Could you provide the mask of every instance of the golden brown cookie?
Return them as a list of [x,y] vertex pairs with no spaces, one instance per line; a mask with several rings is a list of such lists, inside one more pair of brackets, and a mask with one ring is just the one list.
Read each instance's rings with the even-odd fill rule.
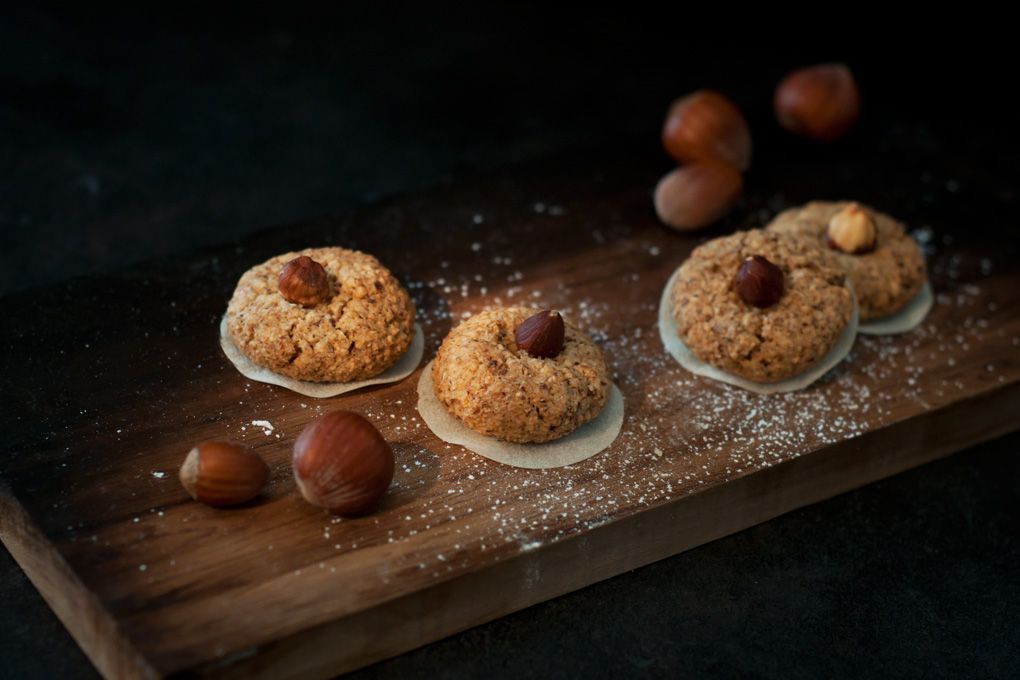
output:
[[476,432],[507,441],[521,443],[545,442],[562,437],[599,415],[610,393],[609,371],[601,349],[584,333],[569,323],[565,323],[564,349],[554,358],[536,358],[518,347],[515,338],[516,328],[538,310],[521,307],[489,309],[463,322],[444,339],[432,367],[432,378],[435,395],[448,411]]
[[[697,358],[724,372],[760,383],[778,382],[799,374],[823,358],[835,344],[851,320],[855,304],[845,274],[829,251],[802,239],[758,229],[715,239],[695,249],[677,272],[672,291],[672,314],[680,338]],[[737,271],[745,261],[754,256],[763,256],[782,271],[783,292],[777,303],[760,309],[745,302],[736,292],[734,282]]]
[[[923,255],[918,245],[905,231],[900,223],[888,215],[865,208],[873,219],[876,233],[874,249],[860,254],[850,254],[831,249],[851,279],[858,302],[859,314],[862,322],[896,313],[911,301],[928,278]],[[826,236],[828,224],[833,216],[848,206],[850,202],[813,201],[798,208],[789,209],[779,214],[766,228],[771,231],[802,236],[826,246]]]
[[[230,338],[239,350],[255,363],[277,373],[300,380],[318,382],[349,382],[373,377],[394,365],[408,349],[414,335],[414,308],[408,294],[389,270],[369,254],[336,247],[308,249],[277,256],[245,272],[240,279],[228,306],[226,321]],[[325,269],[329,284],[328,299],[309,307],[287,301],[279,291],[279,275],[284,265],[301,255],[309,256]]]

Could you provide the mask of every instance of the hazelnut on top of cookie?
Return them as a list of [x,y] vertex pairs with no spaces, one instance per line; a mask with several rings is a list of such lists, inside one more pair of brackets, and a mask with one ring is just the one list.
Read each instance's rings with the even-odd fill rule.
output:
[[779,214],[767,227],[768,231],[800,236],[827,246],[850,277],[858,301],[860,318],[865,321],[894,314],[907,305],[920,290],[928,276],[923,254],[917,244],[905,231],[901,223],[888,215],[854,202],[813,201],[797,208],[791,208]]
[[[608,398],[610,389],[609,370],[602,351],[586,334],[557,313],[520,307],[489,309],[468,319],[452,330],[444,340],[431,368],[435,395],[448,411],[476,432],[510,442],[537,443],[559,439],[599,415]],[[537,336],[525,327],[523,347],[517,333],[532,318],[539,327]],[[557,344],[559,324],[562,328],[562,348],[552,356],[546,350]],[[541,337],[538,356],[526,347],[534,337]]]
[[680,339],[700,360],[728,373],[756,382],[771,383],[794,377],[819,361],[832,349],[852,319],[854,301],[845,274],[828,249],[803,239],[754,229],[718,238],[696,248],[678,271],[671,294],[673,316]]
[[543,358],[554,358],[563,350],[565,341],[565,326],[562,316],[557,312],[550,310],[543,310],[524,320],[517,328],[515,332],[515,340],[519,348],[524,350],[532,356]]
[[851,202],[842,208],[830,218],[826,227],[825,240],[831,247],[846,254],[855,255],[860,255],[868,253],[874,250],[877,244],[877,228],[870,211],[855,202]]
[[316,382],[350,382],[374,377],[396,364],[408,349],[414,336],[414,307],[407,292],[389,270],[371,255],[338,247],[327,247],[282,254],[253,267],[242,275],[228,305],[226,323],[230,338],[239,350],[253,362],[276,373],[300,380]]
[[278,288],[282,296],[290,302],[308,307],[312,307],[328,300],[331,295],[328,275],[322,265],[306,255],[302,255],[284,264],[282,268],[278,280]]
[[784,275],[781,269],[762,255],[753,255],[743,261],[737,271],[734,280],[734,288],[740,298],[745,302],[756,307],[764,309],[775,305],[781,298],[785,290]]

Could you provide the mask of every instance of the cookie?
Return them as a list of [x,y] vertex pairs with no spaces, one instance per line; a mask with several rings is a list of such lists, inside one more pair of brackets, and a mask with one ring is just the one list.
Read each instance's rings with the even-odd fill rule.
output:
[[[335,247],[309,249],[277,256],[248,270],[240,279],[227,308],[226,327],[234,346],[253,363],[283,376],[309,382],[350,382],[370,379],[394,366],[408,350],[414,336],[414,307],[407,292],[392,274],[376,258],[361,252]],[[311,257],[325,269],[329,283],[329,298],[309,308],[287,301],[278,289],[279,274],[284,265],[300,255]]]
[[545,469],[577,464],[598,454],[610,447],[621,431],[624,418],[624,401],[622,393],[615,385],[611,385],[609,398],[597,417],[558,439],[541,443],[512,443],[481,434],[470,428],[449,412],[436,396],[432,380],[432,362],[425,367],[419,378],[417,407],[420,415],[430,430],[442,441],[460,446],[488,459],[507,465],[530,469]]
[[[798,375],[822,361],[839,342],[855,318],[855,303],[846,275],[830,251],[800,238],[753,229],[716,239],[697,247],[677,271],[670,291],[671,315],[678,337],[696,358],[721,371],[755,383],[777,383]],[[782,270],[784,290],[777,303],[760,309],[747,303],[737,294],[734,285],[735,276],[743,261],[756,255],[764,257]]]
[[[859,314],[862,322],[889,316],[906,307],[919,292],[927,279],[925,260],[919,247],[899,222],[887,215],[869,208],[864,208],[873,219],[876,235],[874,249],[860,254],[849,254],[834,248],[829,248],[850,277],[857,297]],[[777,215],[766,228],[770,231],[801,236],[828,248],[826,237],[828,224],[832,217],[849,206],[851,202],[814,201],[797,208],[789,209]]]
[[509,442],[530,443],[546,442],[563,437],[599,415],[610,394],[609,370],[602,351],[588,336],[570,323],[565,323],[564,348],[555,358],[537,358],[519,348],[515,339],[516,328],[538,310],[521,307],[491,309],[475,315],[452,330],[444,340],[432,366],[432,379],[435,396],[449,412],[475,432]]
[[850,322],[831,349],[823,358],[801,373],[777,382],[764,383],[752,381],[721,370],[697,358],[680,339],[672,312],[672,289],[679,271],[672,276],[663,290],[660,300],[658,315],[659,335],[664,348],[683,368],[694,374],[760,394],[782,393],[802,390],[821,378],[847,356],[852,348],[858,332],[856,312],[852,314]]

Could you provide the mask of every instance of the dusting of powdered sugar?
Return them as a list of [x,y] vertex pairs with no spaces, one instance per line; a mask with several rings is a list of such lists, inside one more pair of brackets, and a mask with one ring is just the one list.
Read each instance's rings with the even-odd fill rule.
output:
[[[937,293],[934,308],[919,328],[900,336],[860,336],[846,360],[805,391],[762,396],[687,373],[662,348],[655,323],[661,288],[685,254],[667,234],[638,235],[611,210],[593,221],[582,242],[606,252],[598,270],[551,261],[528,267],[512,248],[499,246],[478,231],[458,245],[463,251],[435,263],[427,275],[406,280],[425,335],[427,361],[452,327],[491,305],[522,305],[559,310],[603,347],[625,401],[625,421],[619,437],[607,451],[569,467],[536,470],[507,467],[435,438],[415,410],[415,376],[370,394],[309,403],[289,394],[283,399],[266,386],[246,384],[232,411],[218,414],[229,430],[263,443],[272,455],[271,502],[244,511],[264,515],[250,521],[272,529],[263,540],[266,567],[280,573],[343,573],[339,566],[346,555],[369,550],[393,559],[361,561],[386,583],[414,574],[435,578],[533,551],[627,516],[777,465],[890,424],[909,414],[937,408],[991,385],[1018,378],[1019,366],[989,362],[974,372],[974,360],[990,342],[1020,349],[1020,337],[1006,335],[993,321],[1004,310],[976,284],[959,282],[963,270],[994,274],[994,262],[950,254],[936,258],[931,267]],[[371,420],[391,444],[397,461],[393,483],[379,510],[368,516],[345,520],[311,510],[297,498],[289,472],[290,443],[310,417],[350,405]],[[532,219],[553,221],[580,211],[564,201],[535,196],[522,210]],[[166,514],[183,522],[201,520],[206,510],[187,503]],[[487,229],[501,217],[468,207],[463,221]],[[913,233],[929,254],[936,238],[926,226]],[[149,557],[145,563],[153,579],[171,565]],[[760,209],[765,218],[786,207],[778,198]],[[140,529],[165,518],[161,513],[141,516]],[[298,555],[280,548],[283,543],[303,545]],[[534,572],[527,580],[537,584],[542,574]]]

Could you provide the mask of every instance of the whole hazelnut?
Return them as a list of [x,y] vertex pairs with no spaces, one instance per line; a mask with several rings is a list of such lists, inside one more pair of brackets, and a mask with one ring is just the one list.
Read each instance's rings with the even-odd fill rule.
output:
[[823,64],[794,71],[783,79],[775,91],[774,102],[775,113],[780,124],[790,132],[820,141],[833,141],[844,135],[856,123],[860,110],[860,98],[858,89],[850,69],[845,64]]
[[781,298],[784,292],[784,278],[782,270],[766,258],[759,255],[755,255],[744,260],[738,269],[734,281],[734,287],[739,297],[746,303],[759,308],[767,308],[776,304]]
[[525,350],[529,355],[539,358],[555,358],[564,349],[565,335],[565,326],[561,315],[557,312],[550,310],[543,310],[522,322],[515,331],[515,340],[519,348]]
[[832,216],[826,228],[826,240],[830,247],[848,254],[859,255],[873,251],[877,244],[877,228],[874,220],[870,212],[855,202],[849,204]]
[[342,515],[361,515],[374,507],[390,485],[394,472],[394,456],[389,445],[372,423],[359,414],[347,411],[334,411],[319,418],[308,425],[299,436],[294,445],[293,466],[295,478],[301,494],[309,503]]
[[189,452],[180,470],[179,477],[184,488],[194,499],[207,505],[218,507],[232,506],[249,501],[259,493],[269,477],[269,468],[260,456],[250,449],[238,443],[215,441],[198,445]]
[[302,255],[285,264],[279,275],[278,286],[281,295],[290,302],[307,307],[313,307],[331,298],[328,276],[322,265],[308,256]]
[[751,137],[746,121],[737,106],[723,95],[712,90],[700,90],[676,100],[671,106],[664,122],[661,137],[664,148],[681,164],[699,161],[716,161],[725,163],[741,171],[746,171],[750,164],[751,150]]
[[654,191],[654,205],[659,219],[672,228],[683,231],[701,228],[719,219],[728,212],[739,197],[743,186],[743,176],[731,166],[716,162],[700,162],[684,166],[669,173],[660,180]]

